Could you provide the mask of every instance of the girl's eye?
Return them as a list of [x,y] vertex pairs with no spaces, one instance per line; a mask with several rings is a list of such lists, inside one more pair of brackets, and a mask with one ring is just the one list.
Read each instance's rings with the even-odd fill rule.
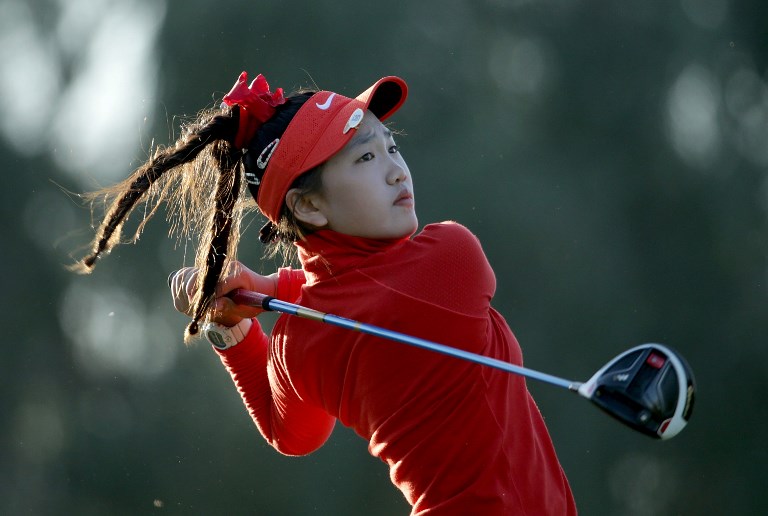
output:
[[396,145],[394,145],[390,147],[389,150],[390,153],[394,154],[399,152],[399,147]]
[[362,162],[366,162],[371,160],[375,157],[374,156],[372,153],[368,152],[361,156],[358,161]]

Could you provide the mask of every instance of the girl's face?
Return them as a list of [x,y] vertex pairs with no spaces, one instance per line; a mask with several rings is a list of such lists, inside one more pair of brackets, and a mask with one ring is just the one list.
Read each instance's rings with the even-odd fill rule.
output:
[[409,170],[395,143],[392,133],[368,110],[356,131],[355,135],[344,148],[327,161],[322,168],[322,188],[312,197],[312,203],[317,212],[316,226],[350,235],[371,238],[397,238],[413,234],[418,226],[412,180]]

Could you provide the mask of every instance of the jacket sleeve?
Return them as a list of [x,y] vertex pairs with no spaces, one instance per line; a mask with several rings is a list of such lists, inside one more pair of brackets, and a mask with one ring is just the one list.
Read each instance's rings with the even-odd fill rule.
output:
[[293,303],[298,299],[302,287],[306,281],[303,269],[280,268],[278,271],[278,282],[277,291],[275,297],[282,301]]
[[216,350],[232,378],[249,414],[266,441],[278,451],[287,455],[304,455],[314,451],[324,444],[330,435],[335,423],[335,418],[318,408],[304,402],[296,395],[280,365],[279,360],[275,360],[270,351],[269,337],[265,334],[257,320],[254,319],[249,333],[244,340],[237,345],[225,350]]

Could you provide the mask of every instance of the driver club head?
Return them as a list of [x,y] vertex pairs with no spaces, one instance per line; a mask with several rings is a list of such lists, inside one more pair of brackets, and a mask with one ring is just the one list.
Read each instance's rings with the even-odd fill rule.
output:
[[579,394],[589,399],[607,413],[636,430],[655,438],[668,439],[678,434],[686,425],[692,413],[695,394],[695,382],[691,369],[683,358],[668,347],[658,344],[643,344],[620,354],[600,369],[586,382],[579,387]]

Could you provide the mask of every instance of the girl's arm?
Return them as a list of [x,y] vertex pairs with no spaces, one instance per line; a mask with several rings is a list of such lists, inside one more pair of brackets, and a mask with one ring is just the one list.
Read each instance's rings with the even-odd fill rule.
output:
[[[236,288],[244,288],[257,291],[285,301],[295,301],[305,280],[303,270],[283,269],[269,276],[262,276],[237,263],[217,288],[217,298],[212,321],[231,327],[245,318],[252,318],[252,324],[247,336],[239,343],[224,350],[216,350],[230,375],[252,419],[267,442],[279,451],[288,455],[301,455],[309,453],[320,447],[330,435],[336,420],[319,408],[306,404],[295,394],[279,364],[279,360],[273,360],[270,354],[269,338],[254,317],[263,310],[235,305],[225,294]],[[187,268],[179,271],[173,275],[170,282],[176,309],[186,314],[195,291],[197,269]]]
[[263,331],[258,322],[254,319],[250,332],[242,342],[225,350],[216,350],[230,375],[252,419],[265,440],[278,451],[287,455],[304,455],[310,453],[323,445],[330,435],[335,423],[335,419],[319,408],[307,404],[300,400],[286,380],[284,373],[270,356],[269,338]]

